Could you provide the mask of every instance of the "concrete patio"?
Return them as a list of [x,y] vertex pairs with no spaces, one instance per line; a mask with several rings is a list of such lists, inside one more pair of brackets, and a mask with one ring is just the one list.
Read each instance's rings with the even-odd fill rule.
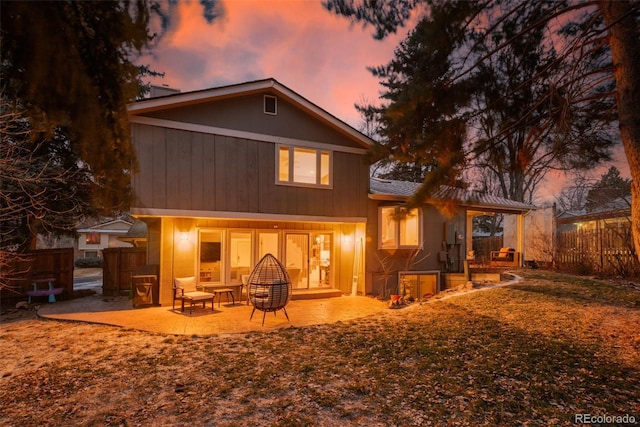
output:
[[124,297],[107,297],[99,294],[86,297],[53,303],[43,303],[38,310],[38,316],[43,318],[96,323],[117,326],[151,332],[178,335],[200,335],[245,333],[253,331],[271,331],[281,328],[298,327],[347,321],[373,315],[379,315],[388,310],[386,303],[371,297],[347,296],[331,298],[290,301],[286,308],[290,321],[286,319],[285,312],[267,313],[262,327],[263,313],[257,310],[250,321],[252,306],[246,305],[245,301],[234,304],[223,302],[219,307],[216,300],[214,312],[209,304],[203,309],[201,305],[195,306],[190,316],[188,306],[182,313],[178,303],[175,310],[170,306],[133,308],[131,299]]

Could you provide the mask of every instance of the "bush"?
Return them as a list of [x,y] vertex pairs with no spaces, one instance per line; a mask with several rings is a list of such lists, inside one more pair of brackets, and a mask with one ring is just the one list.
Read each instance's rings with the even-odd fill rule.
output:
[[76,259],[74,263],[75,267],[80,268],[103,268],[103,259],[99,257],[85,257]]

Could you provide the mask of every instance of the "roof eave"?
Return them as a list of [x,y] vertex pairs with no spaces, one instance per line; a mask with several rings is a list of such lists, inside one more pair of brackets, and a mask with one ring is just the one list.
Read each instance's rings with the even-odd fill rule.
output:
[[385,201],[405,201],[409,198],[405,196],[387,194],[375,193],[369,193],[368,198],[372,200]]
[[[510,206],[475,203],[471,203],[457,200],[456,202],[460,205],[468,209],[483,211],[489,210],[497,213],[518,214],[527,212],[538,209],[534,206],[526,207],[516,207]],[[374,193],[370,193],[368,197],[372,200],[383,201],[405,201],[410,197],[406,196],[388,194]],[[428,199],[423,203],[434,205],[441,201],[441,199]]]
[[274,86],[275,80],[270,79],[241,84],[175,94],[162,97],[139,100],[127,106],[128,112],[133,115],[146,113],[171,108],[193,105],[215,99],[222,99],[240,94],[248,94],[270,88]]
[[470,209],[477,210],[481,210],[485,211],[489,209],[497,213],[516,214],[528,212],[539,209],[535,206],[521,207],[516,207],[503,205],[481,204],[461,202],[461,204]]

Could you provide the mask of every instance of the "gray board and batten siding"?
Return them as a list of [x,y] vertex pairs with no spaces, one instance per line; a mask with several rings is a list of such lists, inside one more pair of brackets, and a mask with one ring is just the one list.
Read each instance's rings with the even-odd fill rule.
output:
[[[284,98],[273,92],[265,91],[264,92],[184,106],[179,106],[164,110],[146,112],[143,116],[171,121],[236,130],[274,136],[355,148],[364,148],[351,138],[345,138],[344,134],[337,128],[312,116]],[[277,97],[277,114],[268,114],[264,112],[264,95]]]
[[[159,125],[132,122],[132,131],[139,167],[133,181],[136,198],[133,206],[137,208],[188,211],[206,211],[336,217],[367,217],[368,165],[364,160],[364,149],[357,142],[278,97],[278,114],[274,116],[263,113],[263,93],[240,97],[160,111],[146,112],[143,118],[160,119]],[[331,189],[276,185],[276,145],[272,137],[281,138],[284,143],[300,141],[332,149],[333,184]],[[238,129],[251,134],[238,137],[212,133],[217,128]],[[181,129],[181,124],[194,124],[202,126],[203,132]],[[260,140],[261,135],[272,141]]]

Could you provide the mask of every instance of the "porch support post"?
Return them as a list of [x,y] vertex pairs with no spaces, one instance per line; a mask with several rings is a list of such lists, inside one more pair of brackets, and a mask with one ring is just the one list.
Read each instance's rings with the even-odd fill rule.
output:
[[525,248],[524,244],[525,236],[525,214],[518,214],[517,217],[517,233],[516,231],[517,245],[516,249],[521,255],[521,264],[523,263],[525,258],[524,254]]
[[473,250],[473,214],[467,211],[466,219],[465,242],[464,255],[466,260],[468,256],[469,251]]

